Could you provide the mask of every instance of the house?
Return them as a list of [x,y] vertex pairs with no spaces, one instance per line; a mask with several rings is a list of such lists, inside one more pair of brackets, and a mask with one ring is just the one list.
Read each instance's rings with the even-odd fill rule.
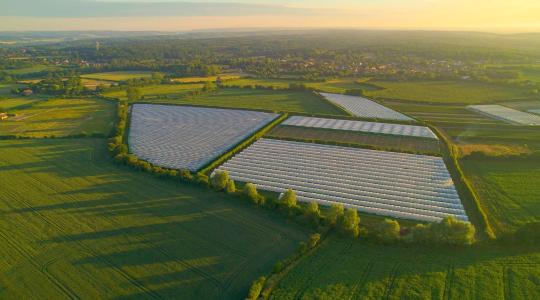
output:
[[0,113],[0,120],[6,120],[8,118],[8,114],[6,113]]
[[26,89],[22,91],[22,94],[25,96],[29,96],[33,94],[33,91],[30,89]]

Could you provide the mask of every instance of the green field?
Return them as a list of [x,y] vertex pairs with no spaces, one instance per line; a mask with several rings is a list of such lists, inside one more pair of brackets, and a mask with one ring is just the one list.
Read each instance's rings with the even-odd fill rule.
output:
[[194,83],[209,82],[213,82],[217,80],[218,76],[220,77],[222,81],[227,81],[239,79],[242,75],[228,74],[220,74],[220,75],[201,77],[182,77],[171,79],[175,82],[184,83]]
[[368,244],[364,241],[353,241],[337,239],[331,239],[324,242],[318,251],[303,261],[288,274],[273,293],[271,299],[458,299],[538,299],[540,295],[540,251],[532,247],[503,247],[495,245],[480,245],[469,248],[405,246],[401,245],[378,246]]
[[13,88],[21,88],[25,86],[21,84],[1,84],[0,82],[0,96],[3,96],[10,95]]
[[117,71],[115,72],[107,72],[97,73],[85,74],[81,75],[81,78],[110,81],[125,81],[130,79],[147,78],[151,77],[152,72],[142,71]]
[[384,89],[379,90],[366,91],[367,96],[375,98],[405,100],[417,102],[448,103],[465,103],[469,104],[478,103],[491,103],[499,101],[504,101],[524,99],[528,98],[527,90],[508,86],[467,81],[412,81],[404,82],[372,81],[368,82]]
[[[144,99],[137,102],[168,104],[175,104],[194,105],[218,107],[250,109],[316,114],[345,115],[345,112],[323,99],[309,92],[283,91],[258,90],[244,89],[220,89],[216,92],[206,93],[196,96],[189,96],[188,92],[198,85],[194,84],[183,84],[181,85],[169,85],[151,86],[142,88]],[[105,96],[112,97],[119,97],[125,100],[125,92],[121,91],[105,93]]]
[[184,185],[114,166],[108,157],[104,139],[60,139],[37,140],[0,141],[0,210],[2,214],[0,225],[0,298],[7,299],[121,298],[126,299],[156,298],[199,299],[244,299],[252,279],[269,272],[276,261],[292,253],[300,241],[307,238],[307,233],[269,212],[255,208],[238,200],[194,186]]
[[[187,96],[190,91],[199,91],[203,88],[203,84],[196,83],[198,84],[183,84],[161,85],[152,85],[141,87],[139,88],[141,92],[145,99],[150,99],[168,96],[169,97],[174,98]],[[120,89],[116,88],[111,90],[104,93],[104,96],[109,97],[127,100],[126,91],[125,89]]]
[[41,72],[44,71],[52,71],[58,69],[58,67],[42,65],[34,65],[34,66],[23,68],[17,69],[13,69],[3,70],[9,74],[14,75],[24,75]]
[[15,110],[19,108],[29,107],[30,106],[37,101],[43,100],[42,99],[34,97],[9,97],[7,98],[0,98],[0,110],[4,110],[9,112]]
[[485,209],[490,223],[498,233],[506,233],[510,232],[526,222],[540,221],[540,162],[523,160],[496,158],[498,159],[480,160],[473,160],[469,159],[463,160],[464,170],[467,175],[471,180],[475,188],[482,200],[482,205]]
[[55,136],[62,136],[78,134],[85,132],[89,134],[94,133],[108,134],[112,128],[113,121],[115,113],[115,107],[114,103],[102,100],[94,99],[43,99],[24,105],[24,109],[12,110],[18,115],[0,122],[0,135],[15,135],[32,137]]
[[440,152],[439,140],[420,138],[415,138],[393,135],[375,134],[356,132],[341,130],[336,130],[316,128],[308,128],[282,125],[274,128],[267,134],[269,137],[291,139],[298,139],[310,141],[314,140],[347,144],[353,144],[361,146],[374,146],[384,150],[412,152],[416,153],[439,154]]
[[320,91],[332,93],[344,93],[346,90],[363,88],[366,89],[377,89],[374,86],[359,82],[359,79],[355,78],[348,78],[330,79],[324,82],[314,82],[298,80],[280,79],[270,79],[248,78],[241,78],[241,79],[226,81],[225,85],[238,85],[242,86],[251,85],[259,85],[269,87],[282,88],[288,88],[290,83],[300,84],[304,84],[308,87],[310,87]]

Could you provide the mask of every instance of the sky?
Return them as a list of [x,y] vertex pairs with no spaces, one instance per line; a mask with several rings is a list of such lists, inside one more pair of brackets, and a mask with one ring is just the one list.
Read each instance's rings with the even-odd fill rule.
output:
[[442,30],[464,30],[506,32],[521,32],[540,31],[540,0],[276,0],[272,1],[264,0],[127,0],[0,0],[4,2],[0,11],[0,31],[100,30],[135,31],[184,31],[204,29],[243,28],[336,28]]

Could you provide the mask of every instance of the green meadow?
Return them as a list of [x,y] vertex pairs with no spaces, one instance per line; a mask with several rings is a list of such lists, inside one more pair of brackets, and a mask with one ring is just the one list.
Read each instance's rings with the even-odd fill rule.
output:
[[236,199],[195,186],[160,179],[111,164],[104,139],[34,139],[24,140],[0,141],[0,236],[3,245],[0,249],[0,298],[7,299],[121,298],[126,299],[156,298],[199,299],[240,299],[245,297],[252,279],[270,271],[274,263],[293,252],[300,241],[307,238],[307,233],[269,212],[255,208]]
[[130,79],[147,78],[151,77],[151,72],[143,71],[116,71],[114,72],[109,72],[95,73],[85,74],[81,75],[81,78],[110,81],[125,81]]

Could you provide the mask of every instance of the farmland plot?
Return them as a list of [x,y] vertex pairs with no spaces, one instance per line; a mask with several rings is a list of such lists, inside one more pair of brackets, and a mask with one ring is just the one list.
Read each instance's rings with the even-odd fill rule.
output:
[[437,139],[437,137],[428,127],[420,126],[396,124],[372,122],[345,120],[332,119],[297,116],[292,116],[282,123],[282,125],[305,127],[330,129],[339,130],[355,131],[372,133],[417,137]]
[[409,117],[375,102],[362,97],[337,94],[321,93],[321,95],[331,102],[345,109],[353,115],[358,117],[382,119],[392,120],[409,121],[414,120]]
[[534,110],[529,110],[529,112],[539,115],[540,115],[540,109],[532,109]]
[[452,215],[462,220],[468,220],[451,178],[442,159],[437,157],[314,144],[268,139],[263,138],[221,166],[217,170],[227,171],[234,180],[253,183],[263,190],[282,192],[288,189],[295,190],[300,201],[330,205],[336,203],[364,212],[387,216],[424,221],[438,221],[444,217]]
[[240,110],[158,105],[144,104],[135,104],[132,109],[131,126],[129,136],[130,151],[139,157],[159,166],[178,169],[187,169],[195,171],[218,157],[232,147],[276,118],[278,114]]
[[540,125],[540,116],[535,115],[528,113],[509,108],[499,105],[471,105],[467,107],[470,109],[481,114],[482,114],[514,124],[519,125],[526,125],[535,126]]

